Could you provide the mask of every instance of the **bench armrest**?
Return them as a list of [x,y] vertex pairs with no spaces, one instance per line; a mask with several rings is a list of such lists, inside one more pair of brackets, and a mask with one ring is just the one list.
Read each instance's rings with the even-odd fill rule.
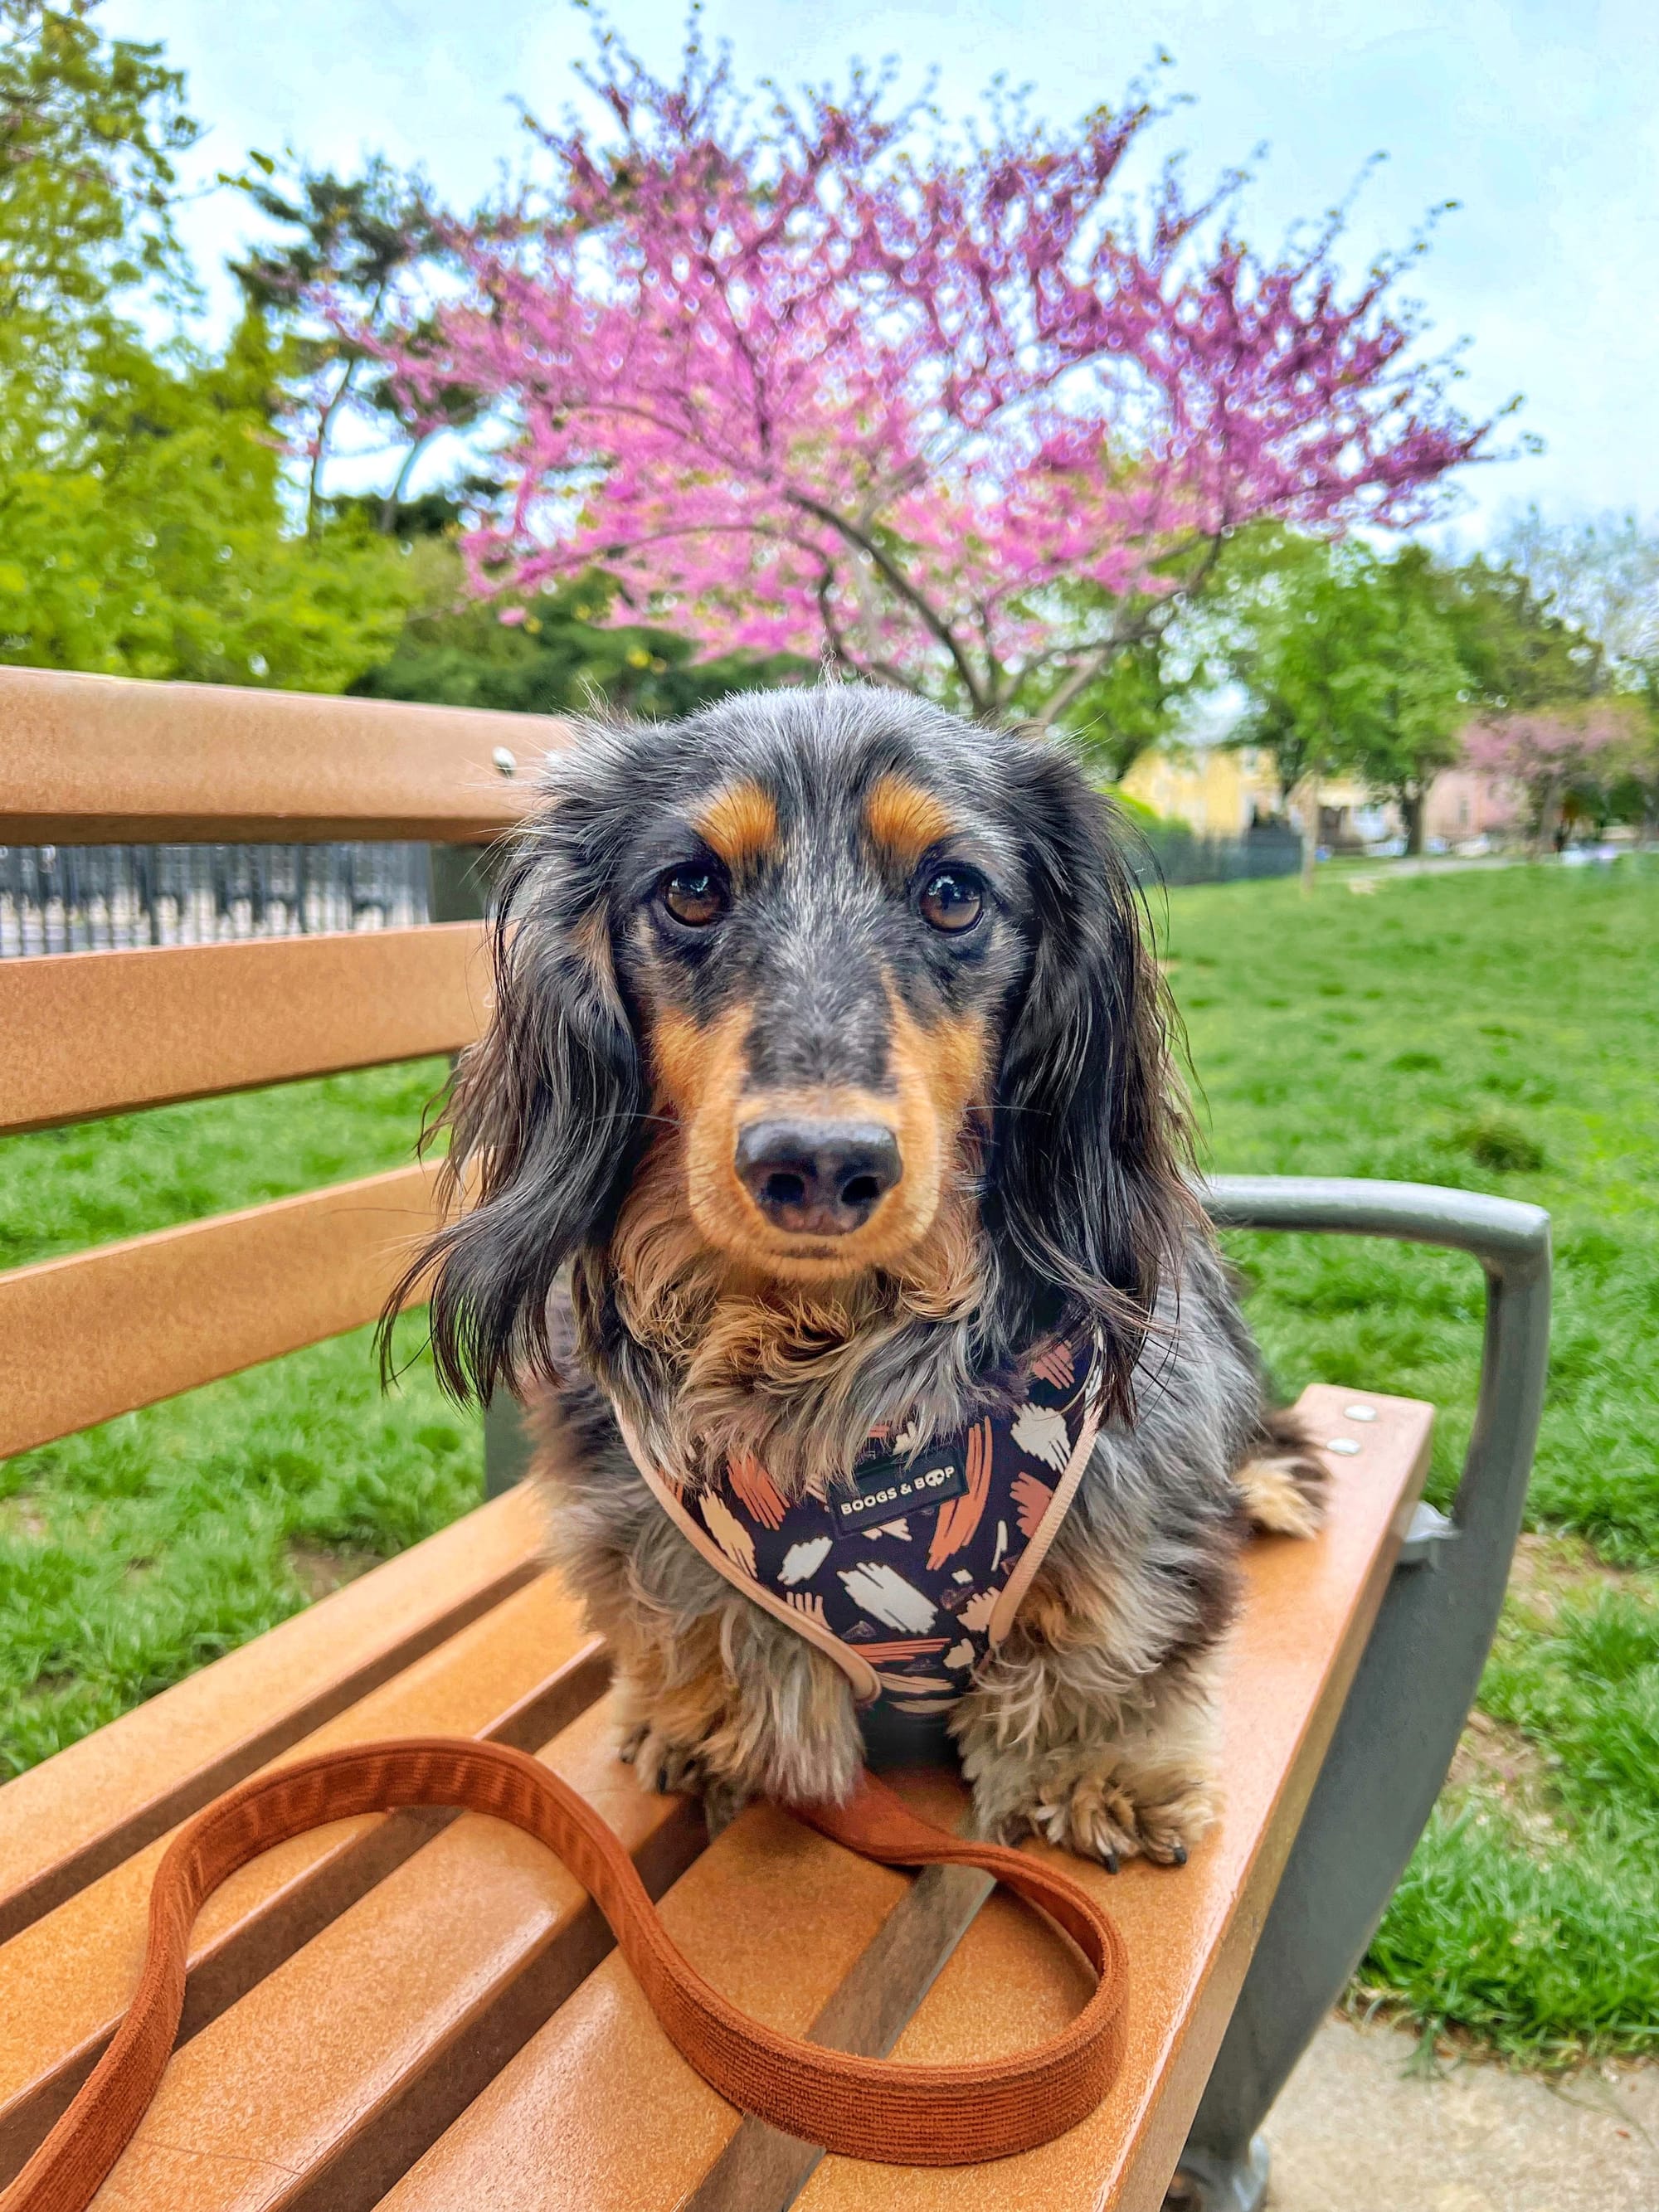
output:
[[1519,1522],[1538,1430],[1547,1362],[1550,1304],[1550,1217],[1539,1206],[1485,1194],[1420,1184],[1346,1178],[1264,1176],[1215,1177],[1203,1189],[1206,1208],[1218,1228],[1376,1236],[1464,1250],[1480,1261],[1486,1278],[1486,1328],[1477,1409],[1454,1510],[1455,1525],[1469,1539],[1468,1549],[1486,1548],[1501,1595]]
[[1380,1236],[1465,1250],[1480,1261],[1486,1280],[1486,1324],[1477,1409],[1452,1515],[1457,1540],[1408,1543],[1363,1655],[1189,2136],[1182,2166],[1208,2212],[1251,2212],[1265,2200],[1265,2160],[1255,2133],[1303,2051],[1360,1960],[1437,1798],[1477,1688],[1502,1606],[1532,1465],[1547,1364],[1550,1292],[1549,1216],[1539,1207],[1478,1194],[1416,1184],[1316,1177],[1216,1177],[1202,1194],[1218,1228]]

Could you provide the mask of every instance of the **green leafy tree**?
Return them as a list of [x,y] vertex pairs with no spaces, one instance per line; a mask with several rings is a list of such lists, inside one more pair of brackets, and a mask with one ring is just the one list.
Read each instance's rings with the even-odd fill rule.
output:
[[20,472],[6,488],[5,534],[0,541],[0,658],[32,665],[156,678],[337,691],[394,641],[410,583],[392,550],[356,520],[335,528],[316,546],[283,534],[281,453],[270,425],[275,349],[258,312],[249,312],[219,361],[152,359],[138,349],[102,390],[95,459],[88,469],[38,468]]
[[1596,641],[1540,597],[1533,580],[1519,570],[1479,556],[1455,568],[1430,570],[1428,578],[1464,669],[1470,702],[1497,713],[1530,712],[1553,705],[1586,702],[1607,686],[1606,657]]
[[1196,681],[1194,671],[1172,667],[1174,641],[1167,633],[1146,636],[1123,647],[1097,678],[1079,694],[1071,713],[1073,734],[1083,752],[1101,765],[1111,783],[1121,783],[1139,757],[1169,738],[1176,727],[1180,707]]
[[432,494],[423,507],[437,531],[413,547],[411,572],[424,604],[411,615],[391,655],[351,685],[362,696],[533,713],[588,712],[601,706],[652,718],[683,715],[738,690],[810,680],[813,665],[794,656],[739,653],[698,660],[693,642],[652,624],[611,623],[606,618],[617,587],[604,576],[592,575],[557,585],[507,611],[518,619],[503,622],[498,606],[468,597],[451,522],[442,521],[447,501]]
[[163,65],[158,46],[104,40],[90,21],[90,0],[51,8],[30,0],[0,0],[0,467],[8,480],[46,455],[68,466],[88,453],[88,393],[126,364],[137,339],[118,302],[141,284],[173,306],[189,303],[192,287],[172,224],[175,157],[194,142],[198,128],[185,110],[183,77]]
[[1346,763],[1364,780],[1374,793],[1392,799],[1399,811],[1408,854],[1421,853],[1425,802],[1435,776],[1461,757],[1460,727],[1467,714],[1468,675],[1445,612],[1437,574],[1423,548],[1407,545],[1389,561],[1370,567],[1370,584],[1379,600],[1381,617],[1376,645],[1381,672],[1369,714],[1357,720],[1352,732]]
[[1659,839],[1659,655],[1650,661],[1626,667],[1622,701],[1627,718],[1624,738],[1607,760],[1598,788],[1600,819],[1634,824],[1645,844]]
[[1251,702],[1232,742],[1264,749],[1273,759],[1283,806],[1301,793],[1304,817],[1304,877],[1310,881],[1316,846],[1320,784],[1352,765],[1360,750],[1381,740],[1389,673],[1385,659],[1388,618],[1362,547],[1289,537],[1268,550],[1256,574],[1236,602],[1232,668]]
[[[1177,735],[1183,708],[1212,679],[1210,608],[1224,590],[1214,572],[1225,565],[1226,548],[1218,548],[1218,559],[1189,591],[1176,612],[1147,607],[1143,622],[1127,601],[1115,601],[1095,585],[1072,582],[1045,594],[1043,611],[1060,635],[1115,623],[1122,641],[1081,686],[1070,685],[1062,727],[1109,782],[1119,785],[1141,756]],[[1017,717],[1028,714],[1041,726],[1047,720],[1048,696],[1055,687],[1050,679],[1032,681],[1015,690],[1009,710]]]
[[1265,547],[1237,605],[1233,666],[1252,703],[1235,740],[1265,747],[1273,758],[1284,801],[1302,790],[1310,822],[1317,820],[1317,785],[1335,775],[1353,775],[1398,807],[1410,852],[1420,851],[1425,804],[1434,776],[1460,757],[1459,726],[1466,717],[1469,680],[1446,609],[1444,581],[1424,549],[1408,545],[1387,560],[1362,545],[1282,538]]
[[336,690],[388,647],[400,625],[408,586],[396,552],[353,521],[308,547],[286,534],[283,453],[274,425],[283,356],[262,309],[252,307],[218,359],[178,335],[152,343],[137,318],[179,318],[195,296],[172,226],[175,155],[195,137],[180,79],[153,46],[101,38],[89,0],[57,8],[11,0],[0,19],[0,661],[118,673]]
[[[355,178],[295,162],[284,172],[267,157],[255,153],[249,173],[234,180],[278,234],[232,265],[248,294],[276,318],[289,338],[283,424],[290,448],[303,462],[306,534],[319,535],[335,506],[325,498],[323,480],[339,424],[349,417],[371,423],[396,456],[390,486],[374,506],[374,526],[385,535],[398,534],[414,470],[435,435],[471,425],[481,410],[478,394],[444,381],[417,399],[406,379],[393,374],[375,348],[389,322],[397,279],[419,264],[429,276],[447,258],[443,234],[429,211],[429,193],[421,176],[402,173],[382,156],[374,156]],[[433,331],[403,326],[400,341],[416,354]],[[326,316],[313,312],[319,300],[328,302]]]

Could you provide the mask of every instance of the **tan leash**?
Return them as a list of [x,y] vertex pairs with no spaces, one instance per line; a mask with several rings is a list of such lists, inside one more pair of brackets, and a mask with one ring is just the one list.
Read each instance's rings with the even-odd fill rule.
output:
[[849,1805],[794,1808],[799,1817],[843,1846],[889,1865],[959,1863],[980,1868],[1048,1915],[1082,1950],[1098,1978],[1088,2004],[1062,2032],[1030,2051],[982,2063],[930,2068],[850,2055],[781,2034],[739,2012],[695,1971],[671,1940],[623,1844],[596,1809],[528,1753],[466,1738],[428,1737],[367,1744],[325,1753],[245,1782],[203,1810],[178,1835],[159,1865],[150,1899],[148,1948],[137,1990],[118,2030],[86,2083],[0,2201],[0,2212],[84,2212],[144,2115],[170,2056],[184,2000],[190,1930],[204,1900],[232,1872],[276,1844],[323,1824],[366,1813],[416,1806],[463,1808],[507,1820],[553,1849],[595,1899],[668,2036],[689,2063],[736,2107],[835,2153],[887,2164],[944,2166],[992,2160],[1036,2147],[1077,2124],[1100,2103],[1121,2063],[1127,1965],[1122,1941],[1112,1920],[1069,1875],[1016,1850],[959,1838],[915,1815],[892,1790],[865,1773]]

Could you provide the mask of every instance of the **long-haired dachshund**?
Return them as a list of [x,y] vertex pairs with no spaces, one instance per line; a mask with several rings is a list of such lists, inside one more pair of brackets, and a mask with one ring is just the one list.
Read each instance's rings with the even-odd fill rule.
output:
[[614,1652],[627,1751],[647,1786],[701,1790],[719,1814],[755,1793],[794,1802],[845,1796],[863,1755],[861,1705],[950,1729],[986,1832],[1036,1832],[1112,1864],[1132,1853],[1176,1863],[1213,1815],[1211,1683],[1248,1525],[1306,1534],[1319,1518],[1319,1469],[1287,1421],[1267,1408],[1255,1351],[1192,1190],[1188,1115],[1171,1058],[1171,1018],[1108,807],[1060,744],[982,727],[885,690],[828,686],[737,697],[674,726],[582,726],[508,858],[500,888],[493,1019],[459,1066],[447,1105],[452,1186],[469,1199],[423,1258],[439,1371],[457,1392],[507,1387],[541,1405],[556,1551]]

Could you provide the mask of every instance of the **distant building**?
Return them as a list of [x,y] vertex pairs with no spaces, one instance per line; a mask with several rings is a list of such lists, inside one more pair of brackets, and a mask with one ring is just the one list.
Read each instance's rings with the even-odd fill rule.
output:
[[[1288,817],[1293,827],[1302,829],[1301,807],[1294,794],[1287,810],[1280,809],[1277,775],[1271,753],[1256,747],[1230,748],[1212,744],[1149,751],[1137,760],[1121,785],[1125,793],[1166,818],[1182,821],[1200,836],[1238,837],[1253,825]],[[1375,805],[1365,786],[1346,777],[1321,783],[1319,842],[1328,848],[1379,842],[1394,833],[1393,809]]]
[[1237,837],[1255,823],[1275,818],[1279,812],[1277,782],[1270,754],[1255,748],[1227,749],[1213,745],[1149,751],[1137,759],[1121,788],[1164,817],[1184,822],[1200,835]]
[[1425,836],[1451,846],[1479,837],[1515,836],[1524,827],[1523,809],[1516,787],[1509,781],[1461,767],[1443,771],[1433,782],[1425,806]]
[[[1357,851],[1400,837],[1401,827],[1397,809],[1391,801],[1378,800],[1368,787],[1346,777],[1320,785],[1319,846],[1328,851]],[[1301,809],[1293,801],[1290,813],[1299,827]]]

